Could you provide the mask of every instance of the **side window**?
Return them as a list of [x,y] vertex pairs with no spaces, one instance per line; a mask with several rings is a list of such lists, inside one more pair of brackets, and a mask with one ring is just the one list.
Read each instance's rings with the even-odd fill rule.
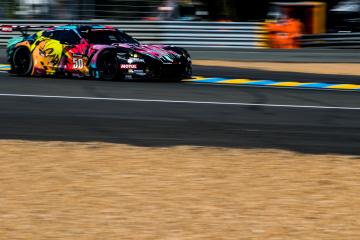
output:
[[80,38],[73,30],[56,30],[58,31],[54,31],[54,39],[58,40],[59,41],[64,44],[74,45],[75,44],[79,44],[81,39]]
[[54,38],[54,31],[44,31],[42,34],[42,36],[49,38]]
[[60,30],[55,30],[57,31],[52,31],[52,33],[50,38],[60,41],[61,41],[61,39],[62,31]]

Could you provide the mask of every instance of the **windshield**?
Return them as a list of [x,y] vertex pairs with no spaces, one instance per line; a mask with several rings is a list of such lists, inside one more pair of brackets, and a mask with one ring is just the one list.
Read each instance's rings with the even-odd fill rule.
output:
[[133,38],[123,32],[111,29],[112,30],[106,29],[95,29],[97,30],[93,30],[85,32],[81,32],[81,34],[84,38],[88,40],[89,43],[96,44],[105,44],[107,45],[117,43],[138,44],[139,44],[139,42]]

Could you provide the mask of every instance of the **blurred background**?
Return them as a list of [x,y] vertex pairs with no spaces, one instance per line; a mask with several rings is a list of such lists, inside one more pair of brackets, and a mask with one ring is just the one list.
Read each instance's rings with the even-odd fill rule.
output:
[[[199,20],[204,21],[208,20],[217,21],[256,21],[265,20],[268,16],[272,1],[262,0],[192,0],[2,0],[0,4],[0,17],[4,19],[26,18],[33,19],[76,19],[81,20],[86,19],[141,20],[145,19],[150,20]],[[339,12],[346,12],[350,14],[359,13],[359,0],[327,0],[322,2],[326,2],[328,11],[335,10]],[[279,0],[278,2],[299,2],[290,0]]]
[[[145,0],[1,0],[0,5],[0,21],[4,24],[15,20],[27,23],[37,20],[46,23],[59,20],[66,24],[70,21],[91,21],[101,23],[105,20],[116,22],[112,23],[148,43],[158,43],[165,44],[172,43],[184,46],[221,46],[261,48],[269,47],[274,48],[295,48],[307,46],[336,46],[343,45],[360,46],[360,0],[330,0],[310,1],[280,0],[274,1],[264,0]],[[137,20],[141,20],[143,24],[152,24],[139,31],[138,26],[130,28],[129,24],[135,24]],[[0,38],[0,45],[5,44],[9,36],[2,34]],[[177,33],[185,28],[188,29],[182,36]],[[174,21],[166,26],[160,21]],[[175,23],[175,21],[186,21],[186,23]],[[234,22],[239,23],[234,27]],[[153,33],[147,33],[152,29]],[[333,35],[326,33],[338,33]],[[158,25],[158,29],[153,28]]]

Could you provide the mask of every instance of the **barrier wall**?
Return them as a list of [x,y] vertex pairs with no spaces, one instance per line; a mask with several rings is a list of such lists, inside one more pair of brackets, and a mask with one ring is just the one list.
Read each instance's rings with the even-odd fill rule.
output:
[[[0,25],[34,26],[29,33],[35,32],[44,29],[39,26],[56,26],[68,24],[93,24],[110,25],[119,28],[144,43],[153,44],[166,44],[197,48],[232,48],[236,49],[247,48],[267,48],[268,44],[268,34],[265,28],[265,24],[261,22],[228,22],[224,23],[214,22],[182,22],[164,21],[160,22],[152,21],[84,21],[32,20],[0,20]],[[329,34],[303,35],[300,40],[301,47],[321,47],[344,46],[360,46],[360,33],[333,33]],[[20,32],[15,31],[13,32],[0,32],[0,46],[4,47],[10,38],[20,35]]]
[[[15,25],[40,27],[32,29],[29,33],[41,30],[40,26],[48,25],[55,26],[69,24],[93,24],[110,25],[116,27],[134,37],[143,43],[154,44],[163,44],[176,45],[185,47],[208,48],[265,48],[267,45],[267,34],[264,28],[264,23],[258,22],[228,22],[224,23],[214,22],[182,22],[164,21],[160,22],[152,21],[59,21],[55,20],[49,21],[40,20],[36,21],[20,20],[0,20],[0,25]],[[5,46],[8,40],[13,37],[20,35],[20,32],[0,32],[0,46]]]
[[359,47],[360,45],[360,33],[329,33],[325,34],[319,34],[307,35],[303,35],[300,43],[302,47],[348,47],[350,48],[355,47]]

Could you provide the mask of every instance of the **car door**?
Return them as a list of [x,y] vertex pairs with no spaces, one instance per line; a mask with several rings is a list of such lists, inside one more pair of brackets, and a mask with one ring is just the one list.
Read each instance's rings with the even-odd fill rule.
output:
[[64,56],[64,71],[70,73],[74,73],[83,76],[89,74],[87,53],[89,46],[88,42],[80,37],[74,30],[70,29],[62,33],[60,37],[60,42],[63,44],[64,48],[63,52]]
[[33,75],[52,75],[56,74],[59,66],[63,51],[63,46],[58,38],[60,31],[55,30],[53,31],[45,31],[41,37],[37,40],[32,50],[33,62]]

